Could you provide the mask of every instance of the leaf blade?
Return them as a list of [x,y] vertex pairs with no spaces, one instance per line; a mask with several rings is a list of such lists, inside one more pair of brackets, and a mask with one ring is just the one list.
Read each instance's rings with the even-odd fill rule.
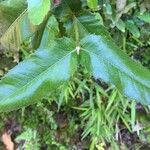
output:
[[[55,89],[56,88],[63,83],[68,80],[75,70],[76,68],[71,66],[74,59],[76,60],[76,58],[74,52],[76,50],[72,49],[75,47],[73,41],[67,38],[64,39],[61,39],[56,42],[46,49],[39,49],[36,53],[32,55],[26,60],[21,63],[9,72],[0,82],[0,111],[9,111],[20,108],[20,107],[30,105],[30,104],[35,102],[40,99],[51,90]],[[67,49],[64,47],[68,46],[68,48]]]
[[[84,60],[86,60],[86,62],[91,62],[91,66],[86,68],[93,74],[93,77],[101,79],[106,82],[114,84],[119,90],[121,90],[124,95],[132,99],[139,101],[144,104],[150,104],[150,72],[141,65],[136,62],[128,57],[123,51],[121,51],[112,39],[109,34],[105,27],[101,25],[100,20],[99,21],[93,17],[95,15],[93,14],[87,14],[82,17],[78,17],[79,26],[83,31],[84,29],[84,33],[83,35],[80,31],[80,37],[82,37],[82,39],[80,43],[81,45],[81,53],[82,57],[84,54]],[[86,67],[84,62],[82,58],[81,63]]]
[[139,99],[141,103],[148,104],[150,103],[150,72],[146,69],[137,63],[132,60],[125,54],[121,51],[119,49],[113,42],[102,36],[94,35],[90,35],[86,37],[81,41],[81,49],[90,55],[90,60],[92,64],[91,66],[92,70],[92,74],[93,74],[95,78],[99,78],[103,80],[108,83],[112,83],[122,91],[126,96],[139,101]]

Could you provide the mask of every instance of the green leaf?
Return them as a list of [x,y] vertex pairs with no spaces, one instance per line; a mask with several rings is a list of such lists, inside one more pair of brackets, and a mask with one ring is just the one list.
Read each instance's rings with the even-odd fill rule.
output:
[[134,101],[132,101],[131,106],[131,121],[132,131],[133,131],[135,126],[136,120],[136,102]]
[[94,9],[96,9],[98,6],[98,0],[87,0],[87,5],[88,3],[89,8]]
[[125,95],[133,99],[135,99],[139,101],[144,104],[150,104],[150,72],[140,65],[132,60],[125,54],[114,44],[112,40],[108,40],[106,37],[99,35],[89,35],[84,38],[81,42],[81,49],[87,56],[88,57],[90,56],[91,67],[92,73],[93,74],[95,78],[99,78],[103,80],[108,83],[112,83],[118,87]]
[[54,16],[53,14],[52,16],[50,16],[45,27],[45,29],[41,40],[40,47],[40,48],[44,47],[48,47],[48,45],[50,45],[52,41],[56,39],[57,37],[58,39],[59,33],[59,26],[57,21],[55,17]]
[[[105,30],[98,30],[100,29],[96,27],[101,27],[100,25],[104,24],[103,23],[101,18],[99,17],[101,16],[98,17],[97,13],[92,14],[86,13],[82,13],[78,18],[77,16],[77,20],[78,24],[77,23],[79,33],[80,33],[79,35],[80,39],[81,39],[86,36],[86,35],[90,33],[99,34],[100,34],[102,31],[103,35],[107,34],[107,31]],[[70,19],[69,21],[65,23],[64,27],[66,28],[66,31],[69,37],[70,36],[74,37],[76,36],[72,34],[74,34],[73,18],[72,20]]]
[[112,15],[113,11],[112,13],[112,8],[110,4],[111,3],[105,3],[104,5],[103,3],[104,11],[105,11],[107,15]]
[[60,22],[64,22],[70,18],[71,16],[72,18],[72,14],[75,13],[75,14],[80,12],[81,10],[81,1],[79,0],[61,0],[61,3],[53,10],[56,17],[56,18],[60,20]]
[[12,23],[17,17],[18,16],[19,16],[21,12],[25,10],[27,6],[25,0],[3,0],[5,1],[0,2],[0,20],[7,20],[7,22]]
[[[84,34],[84,38],[80,41],[81,51],[80,55],[83,56],[84,60],[82,58],[81,62],[84,67],[85,65],[85,60],[86,60],[89,72],[91,72],[95,78],[99,78],[108,83],[111,83],[115,85],[126,96],[130,98],[134,99],[144,104],[150,104],[150,72],[142,66],[131,59],[122,51],[118,48],[110,37],[109,33],[106,30],[104,26],[100,25],[100,21],[99,23],[94,21],[96,19],[93,19],[93,15],[84,16],[84,19],[79,18],[78,20],[80,28],[82,27],[82,29],[87,35]],[[82,33],[79,32],[81,35],[83,32]]]
[[148,23],[150,23],[150,12],[146,12],[144,13],[140,13],[138,14],[138,18]]
[[134,36],[138,38],[140,37],[140,32],[138,28],[132,20],[128,20],[125,24],[126,27],[133,35]]
[[32,37],[37,30],[38,29],[37,26],[35,26],[31,24],[29,19],[28,18],[28,14],[26,9],[12,24],[7,30],[5,34],[0,38],[0,41],[4,47],[8,49],[13,50],[19,49],[21,44],[22,44],[22,42],[30,37]]
[[36,53],[31,55],[28,59],[22,62],[17,66],[11,70],[9,72],[0,82],[0,111],[9,111],[20,108],[20,107],[27,106],[31,104],[36,102],[48,94],[54,89],[58,88],[60,86],[70,78],[73,74],[76,69],[77,64],[76,63],[77,59],[76,58],[77,54],[75,52],[75,42],[68,38],[62,38],[64,39],[59,39],[52,43],[51,46],[45,49],[39,49]]
[[125,32],[125,24],[124,23],[120,18],[117,23],[116,21],[116,26],[120,31]]
[[27,0],[28,2],[28,7],[29,17],[31,21],[34,25],[38,25],[42,23],[45,17],[50,9],[51,4],[50,0]]
[[27,6],[25,0],[5,0],[1,2],[0,3],[0,36],[4,33],[14,20],[25,10]]

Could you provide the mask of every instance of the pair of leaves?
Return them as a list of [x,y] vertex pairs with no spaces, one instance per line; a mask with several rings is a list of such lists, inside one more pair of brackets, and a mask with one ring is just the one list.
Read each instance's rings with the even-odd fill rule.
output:
[[13,110],[22,106],[26,106],[37,101],[38,100],[42,98],[46,95],[52,90],[56,88],[62,84],[65,81],[69,79],[74,67],[72,66],[74,63],[75,56],[73,56],[74,49],[72,40],[64,38],[59,40],[52,44],[49,48],[45,49],[38,49],[36,53],[31,56],[26,60],[21,63],[8,73],[0,82],[0,111],[8,111]]
[[[43,39],[49,39],[46,41],[51,43],[41,44],[40,48],[26,60],[22,62],[8,73],[0,82],[0,111],[10,111],[21,107],[26,106],[37,101],[45,96],[50,91],[57,88],[67,81],[73,75],[77,68],[79,62],[88,69],[89,73],[95,77],[109,83],[113,83],[117,87],[127,96],[134,99],[139,100],[141,103],[148,104],[150,103],[150,75],[149,71],[144,68],[140,65],[132,60],[117,47],[112,40],[104,26],[101,25],[100,19],[97,18],[95,14],[88,14],[86,13],[76,18],[76,27],[78,28],[79,40],[79,55],[77,55],[76,50],[76,41],[72,38],[57,38],[58,32],[58,24],[53,15],[48,22],[43,35]],[[69,25],[66,25],[67,29],[67,33],[73,32],[74,20],[71,20]],[[42,40],[43,42],[46,40]]]

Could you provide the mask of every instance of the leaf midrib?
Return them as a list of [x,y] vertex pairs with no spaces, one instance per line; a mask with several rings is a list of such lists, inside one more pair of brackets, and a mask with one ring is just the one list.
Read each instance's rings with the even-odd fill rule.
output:
[[19,92],[19,91],[33,82],[38,79],[38,77],[45,73],[46,72],[51,68],[58,64],[60,62],[64,59],[66,59],[64,58],[68,56],[77,50],[75,49],[73,50],[59,60],[57,61],[45,70],[41,73],[38,75],[33,79],[29,82],[21,87],[17,90],[14,90],[16,91],[12,93],[7,97],[6,97],[4,101],[4,99],[0,100],[3,101],[3,102],[7,100],[8,99],[10,99],[8,98],[12,96],[16,93]]

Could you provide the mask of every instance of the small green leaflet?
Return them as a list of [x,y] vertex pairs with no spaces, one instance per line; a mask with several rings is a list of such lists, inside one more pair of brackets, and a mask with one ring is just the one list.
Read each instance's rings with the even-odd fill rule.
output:
[[45,27],[45,29],[41,40],[40,47],[41,48],[48,47],[48,45],[50,45],[52,41],[59,37],[59,27],[57,26],[59,26],[57,21],[55,17],[52,15],[49,19]]
[[140,37],[140,32],[138,28],[134,22],[133,20],[130,20],[126,21],[125,25],[126,27],[133,35],[134,36],[138,38]]
[[87,0],[87,5],[88,3],[89,8],[93,9],[97,9],[98,5],[98,0]]
[[[102,26],[100,21],[98,22],[97,18],[95,18],[93,14],[87,14],[86,17],[78,17],[78,22],[79,26],[84,32],[80,33],[80,34],[84,33],[84,38],[82,34],[80,37],[83,37],[80,42],[81,46],[81,54],[84,55],[84,59],[89,63],[86,65],[91,73],[96,78],[101,79],[106,82],[114,84],[124,95],[132,99],[134,99],[144,104],[150,104],[150,72],[142,66],[134,61],[130,58],[122,51],[117,47],[104,26]],[[82,65],[85,65],[84,61],[82,59],[81,61]],[[86,32],[87,35],[85,35],[85,32]]]
[[42,23],[49,10],[50,10],[51,4],[50,0],[27,0],[28,2],[28,7],[29,17],[31,21],[34,25],[38,25]]
[[138,13],[138,16],[137,17],[142,20],[148,23],[150,23],[150,12],[147,12],[143,13]]

